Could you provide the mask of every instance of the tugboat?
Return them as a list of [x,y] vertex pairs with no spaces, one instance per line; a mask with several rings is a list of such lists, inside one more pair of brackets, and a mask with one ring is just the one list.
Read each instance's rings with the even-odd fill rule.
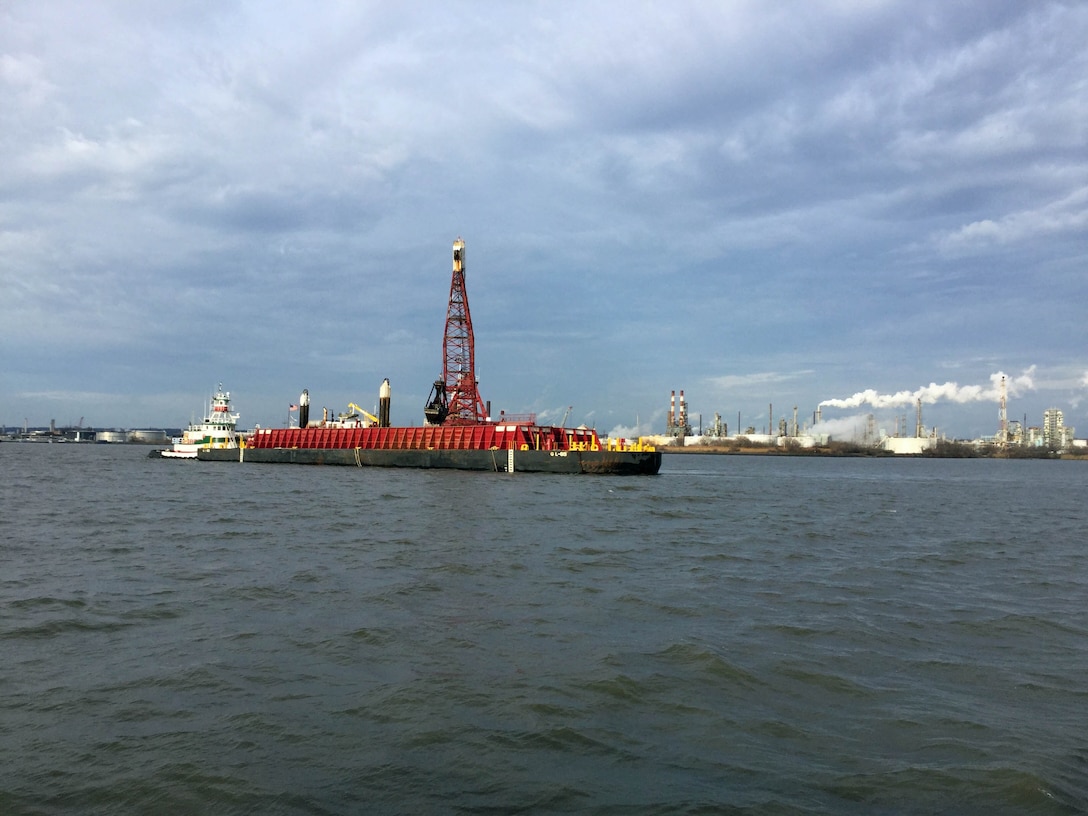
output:
[[191,423],[181,436],[174,438],[170,449],[153,451],[148,455],[152,458],[197,459],[199,451],[238,451],[242,443],[237,433],[236,426],[240,415],[232,412],[229,392],[224,391],[221,382],[211,400],[206,415],[201,423]]

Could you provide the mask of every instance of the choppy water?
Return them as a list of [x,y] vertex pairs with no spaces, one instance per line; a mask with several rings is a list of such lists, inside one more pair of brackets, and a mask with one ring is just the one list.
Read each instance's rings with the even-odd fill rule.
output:
[[149,460],[141,447],[1,444],[0,453],[0,813],[435,813],[1068,814],[1088,811],[1088,465],[1068,462],[933,461],[667,456],[661,476],[622,478],[258,466]]

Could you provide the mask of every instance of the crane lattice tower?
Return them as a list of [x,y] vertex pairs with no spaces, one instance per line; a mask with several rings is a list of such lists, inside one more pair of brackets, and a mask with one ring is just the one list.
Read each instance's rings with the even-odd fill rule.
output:
[[443,376],[448,409],[444,424],[474,424],[486,421],[488,411],[479,393],[474,366],[474,337],[465,283],[465,243],[459,237],[453,244],[452,278],[443,345],[444,366]]

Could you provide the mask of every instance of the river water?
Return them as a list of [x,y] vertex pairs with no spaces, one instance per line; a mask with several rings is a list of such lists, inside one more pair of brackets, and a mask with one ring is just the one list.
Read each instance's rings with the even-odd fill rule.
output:
[[416,813],[1073,814],[1088,810],[1088,465],[1063,461],[890,460],[668,455],[658,477],[596,477],[247,465],[150,460],[140,447],[3,443],[0,454],[0,813],[341,814]]

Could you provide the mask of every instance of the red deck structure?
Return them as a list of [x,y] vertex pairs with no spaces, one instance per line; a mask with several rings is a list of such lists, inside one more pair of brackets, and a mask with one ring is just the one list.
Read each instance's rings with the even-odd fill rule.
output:
[[599,450],[603,447],[594,429],[514,424],[477,424],[409,427],[321,427],[258,429],[245,441],[248,448],[342,449],[453,450]]

